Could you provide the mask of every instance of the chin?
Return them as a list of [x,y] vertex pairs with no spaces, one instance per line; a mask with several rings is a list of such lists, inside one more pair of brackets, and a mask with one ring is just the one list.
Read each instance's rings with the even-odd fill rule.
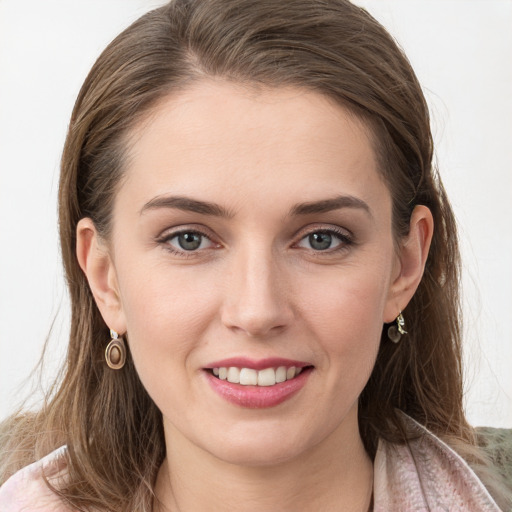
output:
[[298,457],[303,452],[303,448],[296,446],[288,445],[278,442],[248,442],[242,443],[228,443],[223,450],[216,446],[214,451],[209,451],[213,456],[227,463],[239,466],[252,467],[264,467],[275,466],[292,461]]
[[220,429],[215,434],[210,431],[207,443],[201,443],[203,448],[216,458],[231,464],[250,467],[256,467],[273,466],[289,462],[300,457],[306,453],[322,439],[327,433],[317,433],[317,436],[312,436],[310,432],[302,429],[296,424],[289,425],[287,421],[280,421],[267,423],[263,421],[248,425],[241,421],[235,428],[227,429]]

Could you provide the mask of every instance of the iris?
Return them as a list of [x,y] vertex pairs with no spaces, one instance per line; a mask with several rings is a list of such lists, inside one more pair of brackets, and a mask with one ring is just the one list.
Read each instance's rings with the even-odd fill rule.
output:
[[201,244],[202,240],[202,235],[195,233],[191,232],[182,233],[177,237],[179,245],[182,249],[189,251],[195,250],[199,248]]
[[317,232],[309,235],[309,242],[312,248],[316,250],[325,250],[331,247],[332,241],[332,237],[329,233]]

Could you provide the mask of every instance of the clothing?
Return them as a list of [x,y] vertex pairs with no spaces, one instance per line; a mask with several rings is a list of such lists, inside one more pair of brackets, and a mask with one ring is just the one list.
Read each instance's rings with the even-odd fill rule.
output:
[[22,469],[9,478],[0,488],[0,512],[71,512],[69,508],[49,489],[42,476],[43,471],[49,481],[56,481],[65,476],[67,464],[64,455],[67,447],[62,446],[45,457]]
[[[501,512],[484,486],[464,460],[437,437],[415,421],[404,415],[407,428],[416,437],[403,446],[380,440],[374,462],[374,512]],[[47,487],[42,477],[42,469],[51,481],[56,482],[66,474],[65,447],[61,447],[42,459],[24,468],[11,477],[0,489],[0,512],[71,512]]]
[[484,427],[476,428],[478,443],[493,462],[497,470],[501,475],[503,481],[508,483],[510,495],[512,497],[512,429]]
[[451,448],[424,427],[408,416],[404,415],[408,433],[417,436],[404,445],[393,444],[380,440],[374,463],[374,512],[404,511],[411,512],[425,512],[458,511],[473,512],[496,512],[501,511],[487,490],[466,462]]

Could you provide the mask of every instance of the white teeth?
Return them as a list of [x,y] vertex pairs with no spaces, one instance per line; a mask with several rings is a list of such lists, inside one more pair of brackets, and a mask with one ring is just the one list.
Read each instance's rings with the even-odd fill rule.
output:
[[240,371],[240,384],[245,385],[257,385],[258,376],[258,372],[256,370],[247,368],[242,368]]
[[231,383],[238,383],[243,385],[271,386],[294,378],[302,372],[302,368],[280,366],[277,368],[267,368],[259,371],[248,368],[226,367],[212,368],[213,374],[222,380],[226,380]]
[[286,367],[282,366],[277,368],[276,373],[275,379],[276,383],[280,383],[286,381],[287,374],[287,370]]
[[268,369],[260,370],[258,373],[258,381],[257,381],[259,386],[271,386],[275,385],[276,381],[276,373],[274,369],[272,368],[266,368]]
[[240,381],[240,369],[236,367],[229,367],[227,371],[227,380],[232,383],[239,383]]

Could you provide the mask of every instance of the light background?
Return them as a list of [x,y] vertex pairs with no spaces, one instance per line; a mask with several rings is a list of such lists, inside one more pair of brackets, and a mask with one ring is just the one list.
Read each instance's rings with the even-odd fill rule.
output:
[[[438,163],[460,224],[464,263],[466,406],[471,423],[512,427],[512,30],[512,0],[359,0],[401,43],[419,76],[431,108]],[[83,79],[104,46],[131,21],[162,2],[145,0],[0,0],[0,419],[4,418],[31,387],[26,379],[39,358],[43,344],[51,329],[47,366],[41,380],[43,387],[55,374],[66,347],[69,318],[57,240],[56,202],[59,158],[71,109]]]

